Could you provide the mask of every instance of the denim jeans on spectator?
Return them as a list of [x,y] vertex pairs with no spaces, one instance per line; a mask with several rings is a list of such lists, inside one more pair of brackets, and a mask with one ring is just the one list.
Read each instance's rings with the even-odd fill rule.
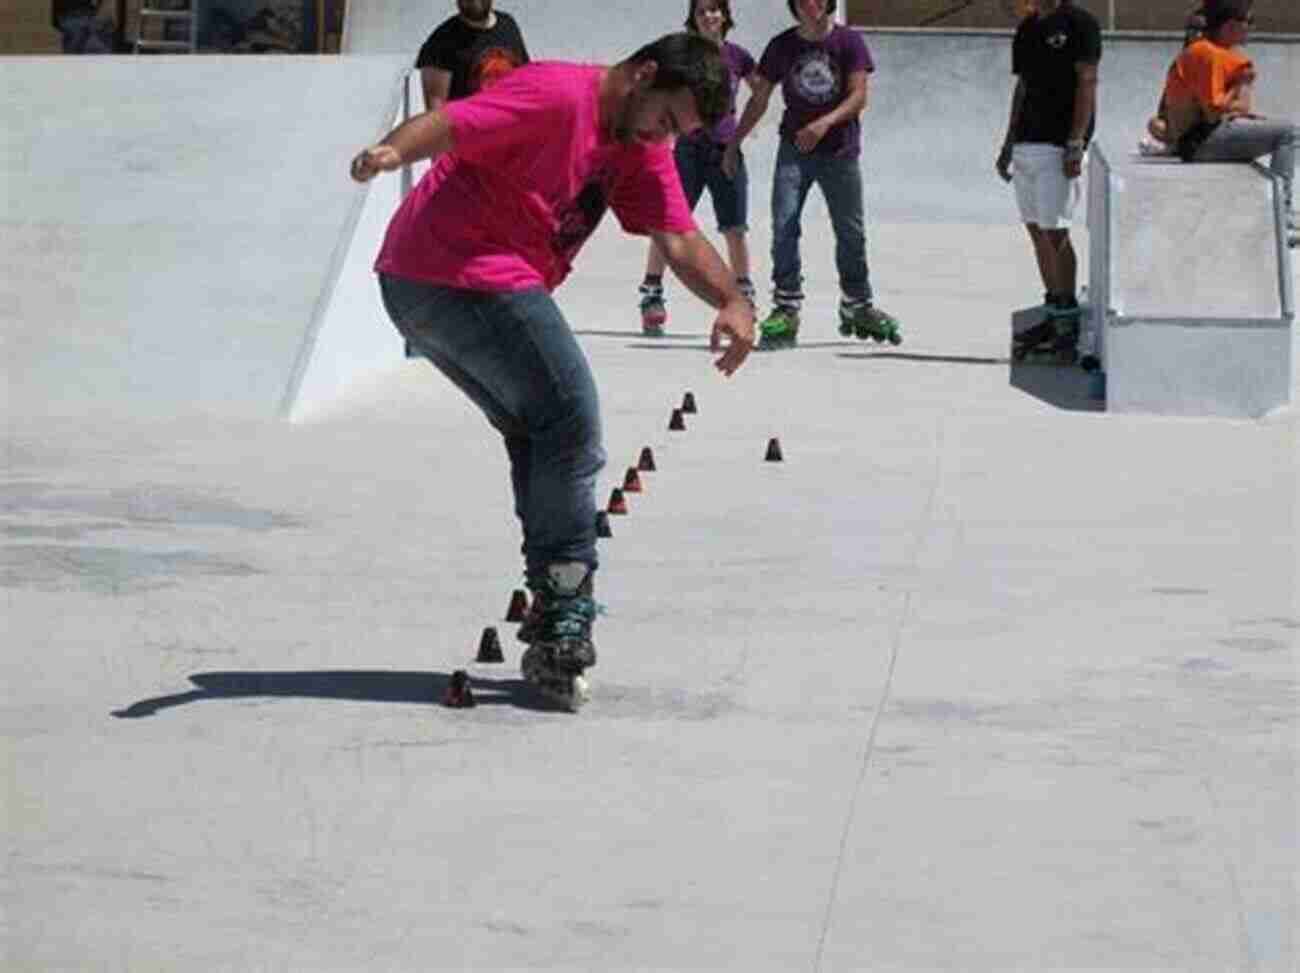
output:
[[111,21],[101,19],[92,14],[86,15],[68,15],[59,20],[59,28],[62,39],[62,49],[64,54],[108,54],[113,52],[113,25]]
[[866,254],[864,197],[860,162],[859,158],[840,158],[800,152],[792,142],[782,137],[776,160],[772,196],[773,239],[772,243],[773,283],[778,293],[801,294],[802,270],[800,253],[801,217],[809,191],[814,184],[820,187],[829,212],[836,241],[835,259],[842,295],[846,298],[871,302],[872,296]]
[[734,179],[728,178],[722,168],[722,160],[725,146],[701,138],[678,138],[674,150],[674,156],[681,184],[690,206],[694,210],[705,188],[709,189],[719,233],[735,230],[747,230],[748,173],[743,154],[738,155],[738,168]]
[[1298,136],[1296,127],[1292,123],[1261,119],[1233,118],[1217,126],[1192,157],[1194,162],[1247,162],[1271,154],[1270,170],[1282,180],[1284,188],[1284,200],[1289,212],[1294,212],[1295,204],[1293,190]]
[[510,463],[516,513],[523,527],[523,550],[529,579],[538,579],[550,563],[579,561],[596,568],[595,479],[605,463],[597,389],[585,355],[550,294],[543,289],[498,293],[472,291],[417,282],[380,274],[380,286],[387,312],[412,349],[430,360],[477,405],[503,437]]

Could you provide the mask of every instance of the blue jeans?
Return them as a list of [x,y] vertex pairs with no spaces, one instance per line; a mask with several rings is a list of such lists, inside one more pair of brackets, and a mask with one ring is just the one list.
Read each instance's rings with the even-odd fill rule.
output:
[[802,297],[802,272],[799,246],[802,213],[810,189],[815,184],[820,187],[830,215],[836,242],[835,257],[841,291],[845,298],[871,302],[872,296],[866,254],[864,197],[860,163],[857,158],[840,158],[801,153],[789,140],[782,138],[776,160],[771,204],[773,225],[772,256],[776,303],[797,306]]
[[693,211],[707,186],[710,194],[719,232],[724,233],[733,230],[747,231],[748,174],[743,155],[739,156],[739,165],[734,179],[728,178],[721,168],[724,147],[710,141],[692,138],[678,138],[674,148],[674,155],[679,178],[690,207]]
[[595,480],[605,463],[597,389],[585,356],[555,302],[544,289],[498,293],[465,290],[411,281],[380,273],[380,287],[387,312],[412,349],[427,358],[481,409],[491,424],[501,433],[509,457],[516,513],[523,527],[523,552],[530,581],[542,578],[549,563],[581,561],[593,569],[597,566]]
[[1216,162],[1253,161],[1267,154],[1271,155],[1270,169],[1282,182],[1284,202],[1289,214],[1295,207],[1294,190],[1297,144],[1300,139],[1300,130],[1290,123],[1264,119],[1233,118],[1223,122],[1215,128],[1197,150],[1193,158],[1197,162]]

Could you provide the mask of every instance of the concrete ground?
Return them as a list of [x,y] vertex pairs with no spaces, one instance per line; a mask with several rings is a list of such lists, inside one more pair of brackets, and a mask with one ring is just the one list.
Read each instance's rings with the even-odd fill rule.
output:
[[[800,349],[756,356],[730,381],[711,370],[705,309],[671,288],[669,337],[642,339],[634,315],[644,245],[605,223],[559,296],[601,384],[609,458],[601,498],[649,444],[659,465],[602,546],[593,702],[577,716],[546,708],[520,684],[512,627],[501,618],[521,573],[503,450],[482,418],[426,364],[397,360],[287,423],[275,411],[329,302],[344,296],[331,276],[367,222],[338,162],[391,111],[393,64],[377,59],[330,127],[304,112],[291,140],[253,111],[259,98],[299,105],[284,79],[305,70],[315,99],[334,97],[344,75],[324,62],[247,79],[236,102],[191,91],[185,128],[138,121],[100,133],[93,106],[18,120],[0,130],[0,165],[22,192],[6,198],[0,509],[1,938],[5,971],[926,970],[1290,971],[1297,967],[1297,661],[1300,633],[1296,411],[1253,422],[1107,415],[1080,370],[1008,363],[1009,316],[1040,297],[1025,237],[1012,221],[877,217],[870,232],[873,282],[907,336],[898,349],[839,338],[825,208],[811,206],[805,232],[809,299]],[[455,711],[437,703],[453,671],[469,671],[479,706]],[[318,168],[296,196],[292,144],[309,138]],[[35,100],[55,71],[0,60],[3,78],[26,77]],[[80,64],[112,105],[130,73]],[[507,664],[473,662],[485,626],[499,629]],[[393,340],[372,299],[352,337]],[[769,269],[760,189],[752,241],[760,280]],[[681,433],[666,424],[687,390],[700,406]],[[153,279],[130,256],[152,238]],[[780,438],[784,462],[763,461],[769,438]],[[94,202],[126,179],[131,198]],[[189,69],[159,60],[154,81]],[[96,134],[75,154],[79,123]],[[139,88],[162,105],[166,87]]]
[[[856,969],[1291,970],[1296,960],[1297,423],[1130,419],[1098,413],[1072,371],[1007,364],[1006,308],[1025,292],[1019,231],[978,230],[988,262],[918,275],[906,268],[934,236],[921,226],[880,227],[876,275],[909,336],[898,350],[840,340],[830,324],[833,287],[819,277],[801,349],[756,356],[729,382],[711,373],[702,308],[672,295],[672,338],[652,343],[635,332],[630,295],[640,245],[609,232],[592,245],[592,314],[573,315],[600,380],[608,429],[607,491],[648,444],[659,464],[603,546],[593,703],[577,716],[546,710],[521,685],[505,608],[519,575],[503,452],[480,417],[421,362],[404,363],[309,422],[13,416],[7,424],[3,512],[6,968],[15,970]],[[436,704],[450,672],[469,669],[480,706],[456,711]],[[483,627],[501,632],[507,665],[472,663]],[[667,415],[689,389],[700,405],[684,433],[667,431]],[[785,462],[762,459],[775,435]]]

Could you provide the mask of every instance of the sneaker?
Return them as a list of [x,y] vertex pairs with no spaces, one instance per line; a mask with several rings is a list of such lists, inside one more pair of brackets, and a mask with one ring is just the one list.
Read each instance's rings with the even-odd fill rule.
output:
[[853,334],[861,340],[872,339],[878,343],[886,341],[895,346],[901,344],[902,337],[897,320],[881,309],[870,304],[863,303],[854,305],[842,304],[840,310],[840,330],[843,335]]
[[759,348],[767,350],[794,346],[797,342],[797,338],[800,322],[798,309],[789,307],[778,306],[759,324],[760,334]]
[[531,641],[521,660],[523,678],[544,696],[576,711],[589,697],[589,688],[582,673],[596,663],[596,651],[591,638],[592,623],[600,610],[594,599],[591,568],[580,562],[563,562],[550,565],[536,587],[542,602],[530,634]]

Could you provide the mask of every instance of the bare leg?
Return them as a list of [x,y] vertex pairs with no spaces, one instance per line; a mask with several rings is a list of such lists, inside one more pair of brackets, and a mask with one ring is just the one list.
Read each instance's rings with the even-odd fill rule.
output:
[[1077,280],[1077,257],[1067,228],[1042,231],[1046,237],[1048,250],[1052,253],[1053,269],[1052,278],[1055,284],[1051,292],[1063,298],[1071,298],[1076,294]]
[[1055,295],[1055,265],[1054,256],[1045,232],[1037,224],[1025,224],[1032,244],[1036,261],[1044,289],[1049,294]]
[[666,259],[656,244],[652,240],[649,245],[646,266],[646,276],[662,277],[666,267]]

